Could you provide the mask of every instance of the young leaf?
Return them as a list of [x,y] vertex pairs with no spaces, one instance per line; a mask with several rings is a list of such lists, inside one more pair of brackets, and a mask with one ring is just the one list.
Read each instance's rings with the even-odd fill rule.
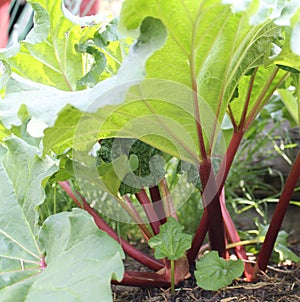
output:
[[118,192],[123,179],[127,173],[131,172],[129,165],[128,157],[126,155],[122,155],[111,162],[107,163],[103,161],[97,168],[98,172],[101,178],[101,180],[107,188],[113,195],[117,195]]
[[220,257],[219,256],[217,251],[211,251],[203,256],[197,261],[195,275],[198,285],[202,288],[206,290],[217,290],[223,287],[231,284],[234,279],[239,277],[242,275],[244,268],[244,263],[240,260],[226,260]]
[[177,220],[172,217],[169,217],[166,223],[160,226],[160,233],[149,240],[148,243],[150,247],[155,249],[155,258],[160,259],[165,257],[169,260],[176,260],[184,256],[186,251],[191,247],[192,236],[182,232],[184,228]]

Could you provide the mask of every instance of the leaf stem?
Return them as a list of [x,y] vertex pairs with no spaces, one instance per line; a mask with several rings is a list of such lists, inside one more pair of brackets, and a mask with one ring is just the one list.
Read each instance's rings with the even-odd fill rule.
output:
[[235,129],[239,129],[238,128],[234,115],[232,111],[231,105],[229,103],[228,106],[228,112],[227,112],[228,114],[234,129],[237,130]]
[[123,278],[120,282],[113,280],[112,281],[113,284],[130,286],[143,287],[155,287],[168,288],[170,287],[170,283],[164,276],[157,273],[149,272],[143,272],[125,271],[124,277]]
[[172,199],[170,191],[168,187],[166,179],[165,178],[161,180],[160,185],[159,183],[162,192],[164,204],[164,208],[166,213],[166,217],[174,217],[177,221],[178,219],[175,208],[174,203]]
[[211,248],[218,251],[220,256],[225,257],[226,252],[225,247],[225,237],[223,221],[217,186],[211,163],[206,150],[201,120],[199,103],[198,86],[196,79],[195,69],[195,58],[194,51],[192,51],[190,62],[190,71],[193,95],[194,115],[198,137],[199,148],[201,159],[200,163],[199,174],[203,189],[202,200],[204,207],[207,208],[208,221],[208,231]]
[[171,293],[174,294],[175,294],[175,271],[174,264],[174,260],[170,260],[171,268]]
[[[235,242],[228,244],[227,244],[226,248],[229,249],[235,248],[241,246],[249,245],[251,244],[255,244],[262,243],[257,239],[253,239],[249,240],[244,240]],[[245,259],[243,260],[247,260],[249,259]]]
[[246,118],[249,106],[251,98],[251,96],[255,79],[258,69],[259,68],[255,68],[254,72],[252,74],[249,82],[248,89],[244,106],[241,118],[239,125],[239,129],[243,129],[244,126],[246,121]]
[[266,236],[259,254],[257,260],[255,268],[255,276],[260,270],[265,271],[266,269],[279,232],[286,212],[290,201],[298,180],[300,176],[300,153],[299,151],[295,160],[288,176],[283,190],[270,223]]
[[197,256],[201,246],[205,238],[206,234],[208,230],[208,215],[207,208],[204,209],[204,210],[200,221],[194,237],[192,243],[191,247],[187,252],[187,256],[190,266],[193,264]]
[[216,249],[221,257],[225,257],[226,252],[225,241],[225,235],[224,226],[219,195],[219,191],[214,173],[210,159],[205,159],[200,166],[199,172],[203,190],[202,197],[202,201],[204,206],[207,210],[208,218],[208,233],[212,251]]
[[53,200],[54,198],[53,203],[53,214],[56,214],[57,212],[57,186],[55,182],[54,184],[54,188],[53,192],[54,196]]
[[[234,245],[238,242],[242,242],[229,213],[226,207],[225,199],[225,195],[224,186],[220,195],[221,203],[222,214],[223,216],[225,228],[227,235],[227,236],[234,246],[233,247],[235,248],[235,252],[238,258],[244,260],[248,260],[248,257],[244,248],[243,245]],[[251,264],[247,262],[244,262],[244,274],[246,278],[248,281],[252,281],[253,277],[253,268]],[[230,245],[227,244],[226,249],[230,248]]]
[[37,267],[33,268],[29,268],[17,270],[7,271],[2,272],[1,270],[0,275],[8,274],[13,273],[21,273],[25,271],[34,271],[42,269],[40,267]]
[[163,204],[163,200],[162,200],[159,188],[156,184],[155,186],[149,188],[150,195],[154,210],[156,213],[159,219],[161,224],[162,224],[166,222],[166,215]]
[[148,219],[151,227],[155,235],[159,233],[160,222],[158,217],[150,200],[149,199],[147,194],[145,190],[143,188],[141,191],[135,194],[136,197],[139,201],[143,207],[143,208]]
[[289,75],[290,73],[288,72],[283,75],[279,80],[277,83],[269,93],[267,96],[267,94],[268,90],[273,82],[279,70],[279,67],[276,67],[271,75],[268,80],[262,91],[257,99],[255,106],[253,108],[249,114],[245,123],[244,128],[247,129],[255,118],[261,109],[265,104],[272,96],[276,90],[286,79]]
[[[59,184],[73,200],[79,208],[81,208],[85,210],[93,217],[96,224],[99,228],[105,232],[119,243],[120,243],[125,252],[130,256],[142,264],[156,271],[161,269],[164,267],[163,263],[143,253],[131,245],[125,240],[122,238],[120,238],[116,232],[112,230],[110,226],[99,216],[95,209],[93,209],[85,199],[77,192],[74,194],[68,181],[59,182]],[[78,199],[76,195],[80,196],[80,200]]]
[[138,227],[140,228],[142,232],[144,237],[146,240],[147,242],[152,236],[152,234],[148,229],[146,225],[135,208],[130,198],[126,195],[123,197],[125,200],[125,201],[131,209],[134,214],[136,217],[136,221],[140,221],[140,223],[138,223]]

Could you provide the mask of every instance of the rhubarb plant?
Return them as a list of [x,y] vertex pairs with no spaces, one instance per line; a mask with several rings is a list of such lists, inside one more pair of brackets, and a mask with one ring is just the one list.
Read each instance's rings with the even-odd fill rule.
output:
[[[299,83],[298,25],[299,13],[295,2],[246,1],[128,0],[124,2],[119,19],[111,21],[98,16],[79,18],[71,15],[59,0],[28,0],[35,12],[34,27],[23,41],[0,53],[1,67],[0,92],[3,97],[0,102],[1,178],[1,198],[0,239],[0,297],[6,301],[66,300],[111,301],[110,281],[118,284],[149,287],[173,287],[191,274],[207,233],[211,252],[199,260],[195,274],[201,287],[214,290],[229,284],[243,273],[248,281],[254,280],[259,270],[265,270],[277,237],[287,207],[300,173],[299,154],[292,168],[254,268],[250,263],[237,231],[226,207],[224,185],[237,150],[246,131],[275,93],[279,94],[294,120],[299,124]],[[177,212],[190,196],[182,194],[179,202],[173,199],[182,185],[200,193],[204,210],[190,245],[190,236],[180,234]],[[78,209],[49,216],[43,224],[38,224],[38,208],[44,201],[44,186],[50,180],[58,183],[74,202]],[[155,249],[154,255],[143,252],[120,236],[104,218],[109,211],[114,217],[135,223],[148,244]],[[123,271],[121,261],[124,256],[123,252],[149,268],[151,272]],[[212,278],[223,277],[213,286],[203,282],[212,266]],[[171,190],[167,174],[177,175],[178,181]],[[238,260],[233,264],[228,259],[230,243]],[[171,171],[166,169],[167,164],[173,161],[180,163]],[[63,271],[68,278],[57,278]]]

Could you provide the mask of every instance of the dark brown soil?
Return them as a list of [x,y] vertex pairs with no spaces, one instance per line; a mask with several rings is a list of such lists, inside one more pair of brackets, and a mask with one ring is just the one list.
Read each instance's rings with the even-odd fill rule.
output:
[[194,280],[187,280],[181,286],[176,289],[175,295],[171,295],[170,290],[158,289],[144,289],[121,286],[113,286],[114,296],[114,301],[117,302],[132,301],[136,302],[153,301],[170,301],[174,302],[189,301],[213,301],[230,302],[241,301],[254,302],[258,301],[271,302],[289,302],[287,301],[294,302],[300,301],[300,266],[291,265],[279,268],[270,268],[267,274],[259,276],[259,280],[254,283],[246,283],[242,281],[237,281],[232,285],[217,291],[206,291],[198,287],[197,286]]
[[[242,279],[234,281],[232,285],[217,291],[207,291],[198,287],[194,279],[190,279],[185,281],[177,287],[174,295],[171,295],[170,289],[150,288],[141,288],[129,287],[117,285],[113,285],[113,292],[114,302],[124,302],[128,301],[141,302],[152,302],[156,301],[175,302],[187,301],[216,302],[258,302],[300,302],[300,265],[291,264],[289,265],[286,264],[281,266],[275,265],[269,266],[267,273],[261,274],[256,282],[250,283],[244,282]],[[144,270],[134,260],[127,259],[125,265],[129,270]],[[294,238],[292,249],[300,256],[299,240]]]

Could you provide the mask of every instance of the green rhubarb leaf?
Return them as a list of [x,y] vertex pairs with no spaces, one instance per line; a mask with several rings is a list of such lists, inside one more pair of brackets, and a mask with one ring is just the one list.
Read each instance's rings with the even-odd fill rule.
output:
[[[116,75],[102,81],[91,89],[72,92],[64,91],[48,86],[32,82],[15,75],[11,77],[8,83],[6,96],[0,104],[0,112],[3,125],[8,129],[13,125],[20,125],[21,122],[18,116],[18,112],[22,104],[26,106],[29,114],[37,119],[41,120],[51,127],[57,118],[58,113],[62,111],[61,120],[57,122],[58,128],[54,127],[48,134],[52,140],[45,138],[45,146],[51,147],[55,150],[55,143],[51,138],[56,137],[55,141],[60,145],[71,147],[74,139],[74,134],[76,129],[81,127],[81,124],[76,124],[73,118],[69,120],[70,115],[68,110],[62,110],[68,103],[82,111],[94,112],[99,108],[109,105],[117,104],[123,101],[125,94],[130,87],[140,82],[144,77],[144,73],[145,63],[149,57],[155,50],[163,45],[166,35],[165,29],[161,22],[152,18],[148,18],[143,24],[156,24],[156,31],[152,35],[148,35],[149,39],[143,39],[143,43],[138,42],[133,46]],[[83,122],[83,129],[89,133],[83,133],[82,137],[94,137],[87,142],[94,143],[98,134],[99,126],[99,121],[94,128],[88,123],[92,123],[98,118],[97,116],[89,121],[86,118]],[[87,138],[80,145],[86,147]],[[61,125],[67,132],[61,131]],[[147,29],[141,36],[147,34]],[[46,148],[46,152],[50,150]]]
[[278,89],[278,92],[280,96],[290,115],[295,122],[300,126],[300,99],[295,95],[295,91],[291,90],[283,89]]
[[[3,215],[1,215],[1,221],[8,223],[7,227],[4,231],[10,230],[10,232],[14,232],[14,223],[10,224],[8,222],[13,218],[13,208],[19,206],[22,210],[23,221],[28,225],[27,228],[30,228],[33,235],[38,220],[38,216],[35,208],[43,202],[44,196],[44,191],[41,185],[42,181],[52,175],[58,169],[50,158],[41,159],[38,154],[40,151],[35,147],[28,144],[20,138],[12,137],[4,141],[7,149],[2,147],[1,168],[3,176],[0,182],[2,187],[1,192],[5,192],[6,199],[5,197],[1,203],[4,203],[5,207],[2,207]],[[12,216],[7,216],[3,214],[11,210]],[[16,218],[15,222],[18,222]]]
[[15,137],[11,137],[5,141],[6,147],[0,147],[0,189],[1,193],[0,216],[0,300],[8,302],[63,301],[99,301],[99,297],[105,301],[112,301],[110,283],[111,279],[120,280],[123,275],[122,259],[124,255],[119,245],[105,233],[99,230],[90,216],[85,211],[76,209],[71,213],[62,213],[49,217],[45,222],[41,230],[36,226],[38,219],[37,208],[44,200],[44,190],[42,185],[57,169],[55,163],[47,157],[43,159],[38,156],[38,149]]
[[0,123],[0,141],[2,142],[4,138],[8,137],[10,135],[10,131],[8,130]]
[[63,15],[62,7],[62,1],[50,0],[31,0],[30,3],[35,13],[34,23],[34,27],[27,37],[25,41],[20,42],[20,49],[19,53],[7,60],[12,67],[12,71],[17,73],[23,77],[39,83],[55,87],[64,90],[75,90],[77,81],[86,73],[84,56],[75,50],[75,45],[88,37],[92,37],[99,28],[99,25],[82,27],[73,23]]
[[[160,19],[168,30],[168,38],[166,44],[152,55],[147,62],[146,71],[147,79],[137,87],[131,89],[130,93],[127,97],[127,102],[115,110],[105,121],[101,126],[100,137],[104,137],[109,132],[110,136],[119,136],[131,135],[135,137],[143,137],[143,141],[169,154],[194,162],[200,157],[194,105],[196,101],[200,109],[200,118],[208,151],[213,153],[213,147],[216,141],[220,124],[224,117],[228,104],[236,94],[236,88],[243,76],[255,67],[263,65],[265,60],[269,53],[272,41],[278,34],[278,27],[270,22],[255,26],[249,26],[248,17],[244,14],[233,14],[228,6],[224,6],[218,0],[200,1],[153,1],[132,0],[124,2],[121,13],[120,26],[123,32],[135,36],[143,19],[147,16]],[[197,93],[197,100],[191,90]]]
[[283,69],[290,71],[294,73],[296,72],[300,73],[300,54],[295,53],[292,49],[291,46],[292,33],[291,29],[287,29],[285,30],[284,41],[285,43],[280,47],[275,47],[275,52],[273,58],[274,63],[275,63]]
[[202,288],[206,290],[218,290],[222,288],[231,284],[234,279],[239,277],[242,275],[244,268],[244,263],[240,260],[226,260],[220,257],[219,256],[217,251],[211,251],[203,256],[197,261],[195,275],[198,285]]
[[166,223],[160,226],[160,233],[153,237],[148,241],[149,246],[155,249],[154,255],[156,259],[168,258],[170,260],[176,260],[184,256],[186,251],[191,247],[192,236],[182,232],[184,228],[177,220],[172,217],[169,217]]
[[[279,71],[277,66],[273,65],[267,68],[261,67],[255,73],[255,78],[251,90],[251,96],[247,106],[247,113],[245,117],[245,122],[252,119],[253,120],[258,114],[262,108],[262,106],[257,107],[258,102],[262,102],[262,104],[266,104],[276,89],[283,81],[288,75],[287,71],[279,69]],[[241,80],[238,87],[239,89],[239,93],[238,97],[233,100],[230,104],[230,108],[233,116],[237,125],[240,125],[243,117],[243,113],[249,90],[249,86],[251,81],[251,75],[249,76],[244,76]],[[266,85],[266,83],[269,79],[269,85]],[[261,100],[261,96],[263,96]]]
[[273,20],[275,24],[285,27],[290,36],[289,42],[285,44],[292,50],[293,54],[300,55],[300,41],[300,5],[299,1],[272,1],[266,0],[256,1],[244,0],[242,1],[228,0],[221,1],[225,4],[231,4],[232,10],[235,12],[246,12],[249,17],[249,23],[255,25],[260,24],[269,20]]
[[[76,108],[71,110],[75,115],[71,120],[70,106],[61,111],[53,127],[46,130],[44,139],[45,153],[51,149],[57,153],[62,153],[65,149],[73,146],[77,149],[85,149],[90,148],[97,140],[99,135],[99,131],[104,120],[116,109],[105,105],[113,105],[119,103],[124,100],[125,95],[129,88],[143,80],[145,64],[147,60],[156,49],[161,47],[165,43],[166,33],[165,28],[160,21],[152,18],[146,18],[142,24],[142,29],[140,37],[132,47],[127,57],[116,75],[100,82],[90,90],[62,94],[58,92],[56,97],[58,101],[71,104]],[[88,113],[84,114],[79,110],[93,112],[99,109],[97,114]],[[26,102],[31,109],[32,99]],[[53,108],[48,108],[49,111],[57,113]],[[152,33],[153,25],[156,30]],[[30,110],[32,115],[35,110]],[[49,105],[51,100],[46,101]],[[108,132],[104,127],[102,130]],[[54,115],[51,120],[54,121]],[[5,116],[9,115],[8,111]]]
[[101,77],[101,75],[104,70],[106,66],[106,60],[105,56],[102,52],[92,45],[86,44],[77,44],[75,48],[78,52],[82,53],[86,53],[94,57],[94,62],[91,67],[87,74],[84,75],[81,79],[77,81],[78,86],[83,86],[92,87],[97,83],[98,83]]
[[[53,174],[57,169],[53,161],[48,158],[42,159],[37,155],[38,149],[29,145],[20,139],[15,137],[11,137],[5,141],[7,148],[0,146],[0,189],[1,193],[0,212],[0,284],[0,300],[7,301],[1,297],[1,293],[3,289],[10,285],[14,285],[19,289],[18,282],[31,276],[34,277],[38,271],[41,253],[36,241],[38,215],[36,209],[44,200],[45,194],[42,186],[42,182]],[[16,299],[13,301],[20,301]]]
[[[13,259],[5,258],[1,262],[0,300],[8,302],[63,301],[71,302],[80,301],[112,301],[112,296],[110,283],[112,279],[121,281],[124,271],[122,261],[124,254],[120,246],[104,232],[98,229],[90,215],[79,209],[74,208],[72,212],[63,212],[47,218],[42,227],[37,239],[31,237],[27,244],[27,250],[16,241],[7,242],[5,246],[1,244],[1,251],[6,253]],[[36,249],[38,245],[47,256],[43,258],[44,264],[40,264],[30,253]],[[14,245],[23,250],[24,256],[14,254]],[[19,236],[25,235],[28,228],[19,226]],[[28,262],[31,258],[35,259],[36,263]],[[30,247],[30,243],[36,245],[35,249]],[[14,261],[16,266],[11,266]],[[41,257],[40,251],[37,256]],[[15,267],[16,271],[12,272]]]
[[[45,222],[39,235],[39,239],[47,254],[45,260],[47,264],[47,268],[41,273],[37,281],[33,284],[28,297],[31,301],[38,301],[49,295],[54,299],[48,301],[58,300],[61,301],[99,301],[99,297],[104,301],[112,301],[112,296],[110,283],[112,279],[120,281],[122,279],[124,271],[122,260],[124,254],[119,244],[96,226],[91,216],[84,211],[79,209],[73,209],[72,213],[65,212],[49,217]],[[62,287],[68,290],[61,292]]]

